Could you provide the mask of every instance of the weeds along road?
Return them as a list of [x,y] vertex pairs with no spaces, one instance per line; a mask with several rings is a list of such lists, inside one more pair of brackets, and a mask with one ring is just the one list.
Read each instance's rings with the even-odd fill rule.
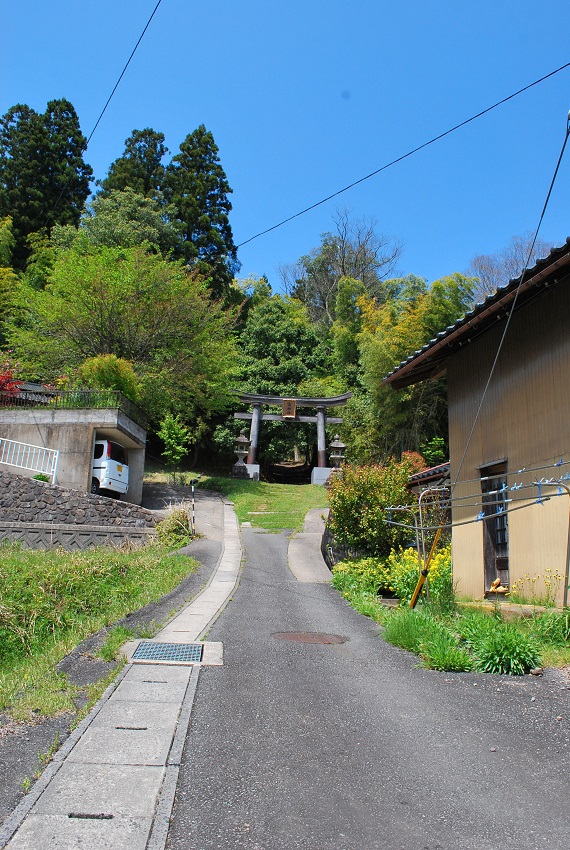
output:
[[[173,821],[167,845],[172,850],[390,850],[535,850],[565,850],[568,846],[568,708],[570,694],[561,675],[548,671],[543,679],[440,673],[417,668],[415,658],[382,642],[375,624],[350,609],[330,586],[298,583],[287,568],[287,537],[243,528],[246,563],[239,589],[207,638],[224,642],[224,667],[202,668],[181,770]],[[275,639],[274,632],[328,632],[349,638],[343,645],[304,644]]]

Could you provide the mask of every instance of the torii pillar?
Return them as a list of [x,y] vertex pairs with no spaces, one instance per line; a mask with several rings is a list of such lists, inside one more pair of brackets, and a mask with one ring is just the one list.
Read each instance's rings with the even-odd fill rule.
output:
[[261,416],[262,405],[256,402],[253,406],[253,410],[250,431],[250,446],[246,464],[253,464],[257,463],[257,456],[259,437],[259,431]]
[[326,423],[326,408],[323,406],[317,408],[317,466],[323,468],[327,467],[326,444],[326,433],[325,429]]

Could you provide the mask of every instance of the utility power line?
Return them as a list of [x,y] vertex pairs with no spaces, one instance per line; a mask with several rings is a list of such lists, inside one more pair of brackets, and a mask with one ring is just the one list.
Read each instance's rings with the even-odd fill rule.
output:
[[[113,88],[92,129],[86,140],[85,149],[86,150],[116,91],[148,28],[162,1],[158,0],[139,37],[128,59],[115,83]],[[66,191],[66,187],[63,186],[48,215],[45,222],[47,228],[50,219],[54,219],[57,210]]]
[[86,141],[86,147],[88,146],[99,124],[111,101],[123,77],[141,42],[153,18],[161,4],[162,0],[158,0],[155,7],[150,16],[134,47],[114,86],[104,106],[100,113],[94,126]]
[[293,220],[322,205],[395,165],[410,157],[461,128],[481,117],[562,71],[570,67],[570,61],[554,70],[461,122],[366,175],[292,215],[272,226],[261,231],[240,243],[235,247],[239,248],[283,226]]
[[452,491],[454,490],[465,461],[491,382],[496,369],[503,346],[509,329],[512,317],[515,311],[520,291],[526,276],[534,248],[554,186],[570,134],[570,113],[568,113],[565,134],[559,155],[533,238],[527,254],[526,261],[516,289],[498,345],[496,353],[488,375],[464,450],[456,474],[456,480],[452,484]]

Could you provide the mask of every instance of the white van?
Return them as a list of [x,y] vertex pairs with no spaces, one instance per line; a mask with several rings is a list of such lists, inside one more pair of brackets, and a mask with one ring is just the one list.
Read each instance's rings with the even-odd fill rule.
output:
[[96,494],[102,491],[109,491],[113,493],[125,494],[128,490],[129,472],[127,450],[121,445],[108,439],[96,439],[94,445],[92,472],[91,493]]

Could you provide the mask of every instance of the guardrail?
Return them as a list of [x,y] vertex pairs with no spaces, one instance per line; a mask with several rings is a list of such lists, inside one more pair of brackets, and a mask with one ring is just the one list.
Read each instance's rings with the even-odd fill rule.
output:
[[14,467],[50,476],[54,485],[56,484],[56,476],[59,451],[52,449],[0,438],[0,463]]
[[31,390],[24,388],[15,392],[0,392],[0,408],[20,407],[42,409],[105,409],[109,408],[118,409],[135,422],[144,428],[148,426],[148,421],[144,413],[118,390],[89,390],[63,391],[41,388]]

